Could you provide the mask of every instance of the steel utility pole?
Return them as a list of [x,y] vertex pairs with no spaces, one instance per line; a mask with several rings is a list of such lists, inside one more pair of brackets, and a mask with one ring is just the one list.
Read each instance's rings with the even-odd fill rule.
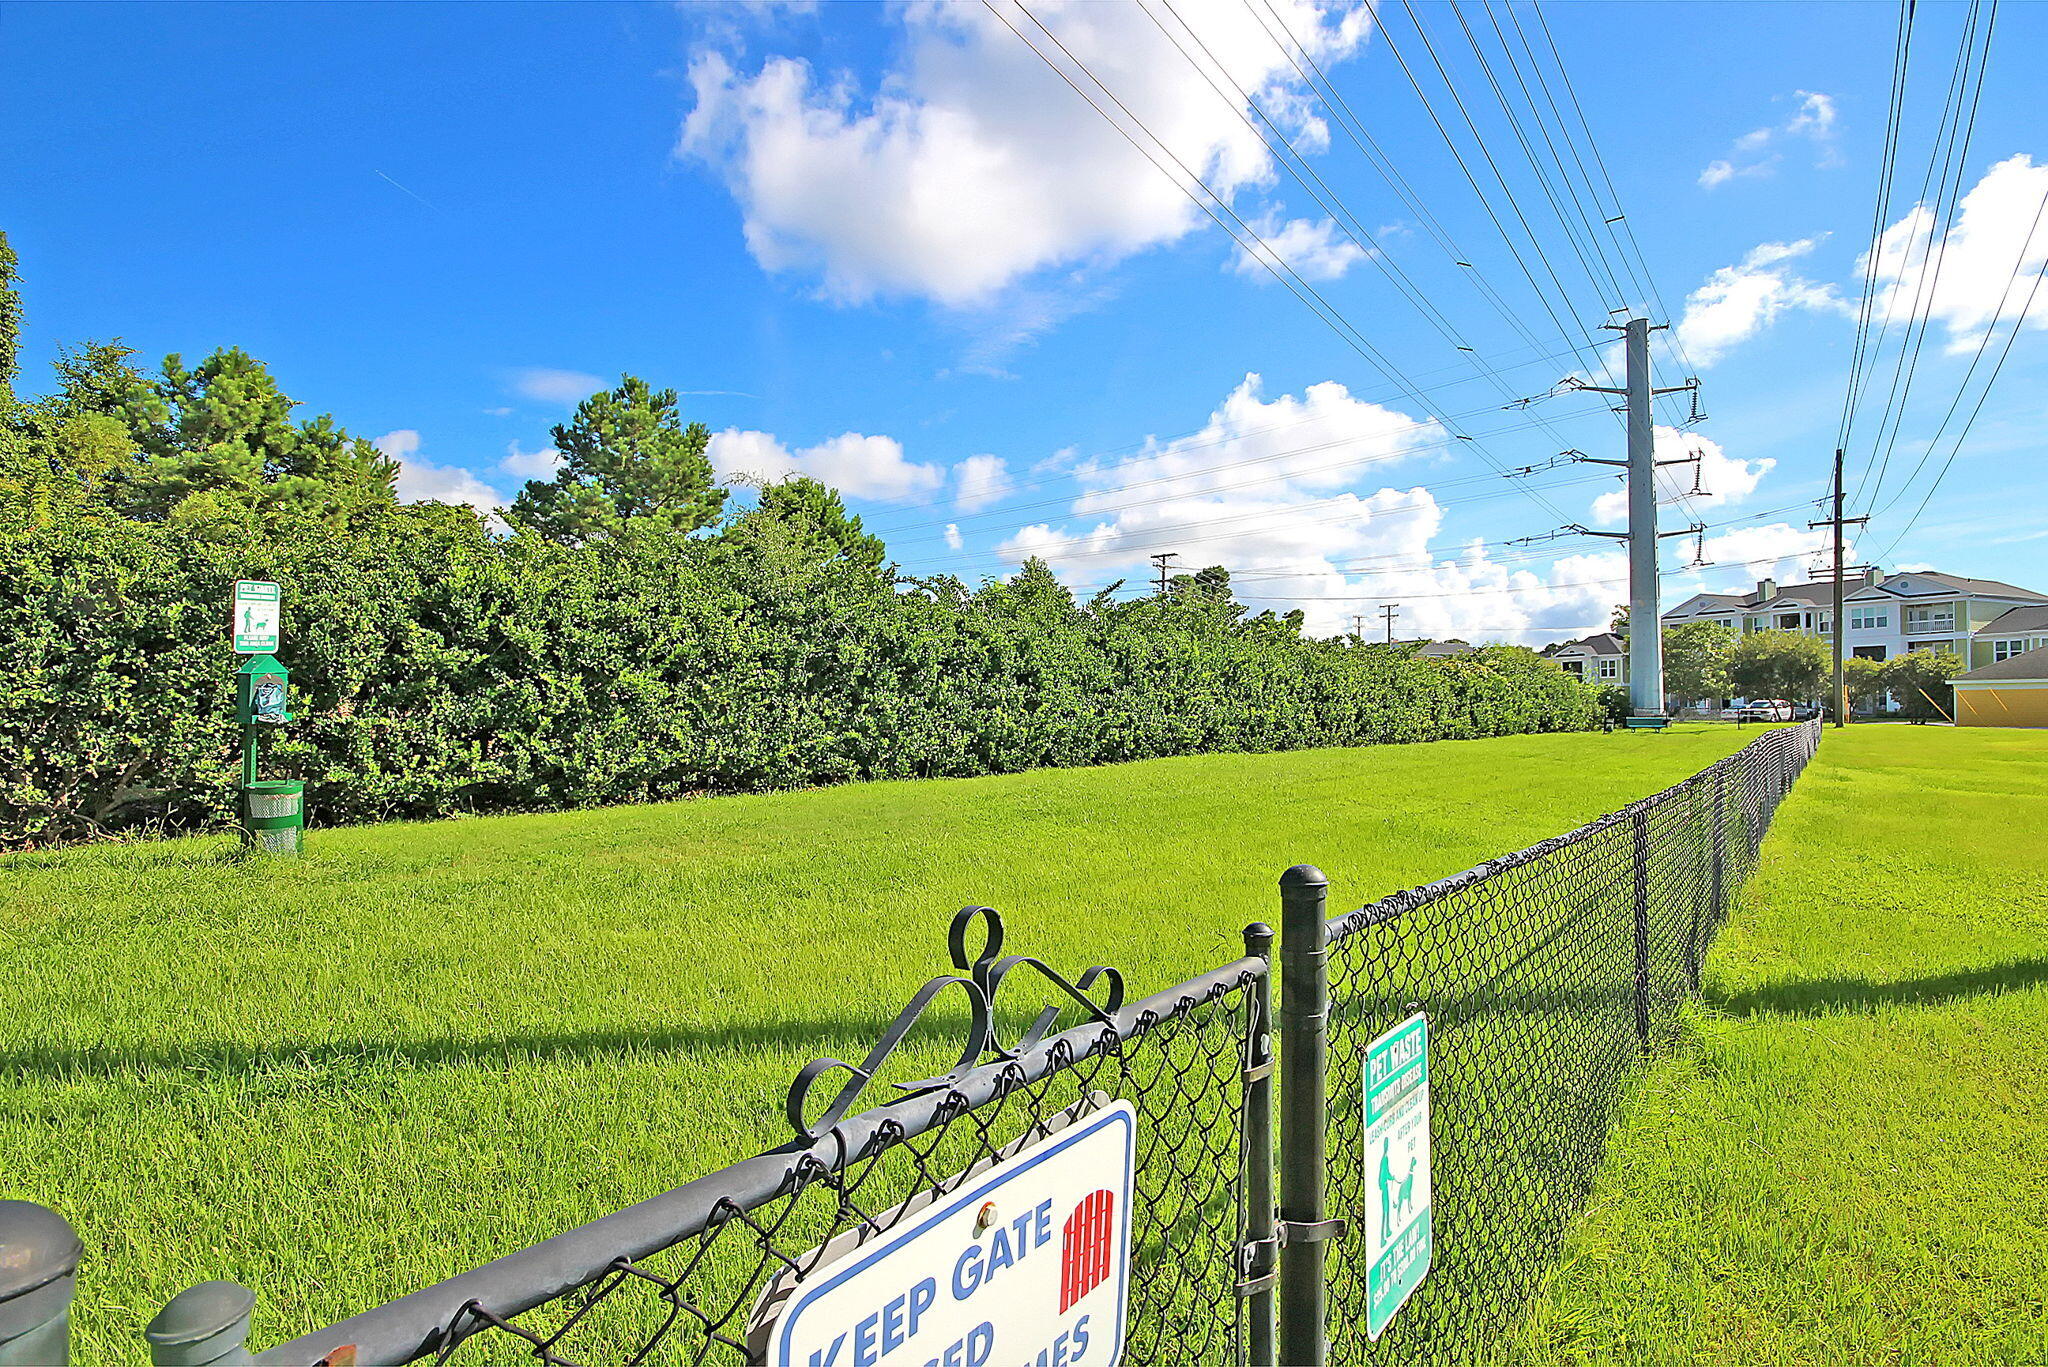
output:
[[1844,530],[1847,525],[1867,523],[1867,516],[1852,519],[1844,517],[1844,451],[1839,446],[1834,454],[1833,471],[1832,515],[1829,519],[1809,523],[1809,529],[1832,527],[1833,553],[1832,626],[1831,632],[1833,723],[1838,729],[1846,724],[1847,706],[1844,662],[1846,625],[1844,601],[1845,597]]
[[1386,641],[1390,646],[1394,641],[1394,622],[1398,614],[1399,604],[1387,604],[1380,609],[1380,613],[1386,621]]
[[[1696,389],[1696,383],[1660,388],[1652,386],[1649,333],[1654,330],[1646,318],[1632,318],[1622,325],[1626,354],[1626,385],[1621,389],[1578,384],[1584,391],[1624,395],[1627,420],[1627,460],[1589,460],[1593,463],[1626,467],[1630,529],[1624,533],[1588,533],[1629,542],[1629,681],[1631,712],[1637,716],[1661,716],[1665,713],[1659,593],[1656,467],[1690,462],[1692,456],[1657,461],[1652,401],[1657,395]],[[1689,528],[1662,535],[1689,535],[1703,528]]]

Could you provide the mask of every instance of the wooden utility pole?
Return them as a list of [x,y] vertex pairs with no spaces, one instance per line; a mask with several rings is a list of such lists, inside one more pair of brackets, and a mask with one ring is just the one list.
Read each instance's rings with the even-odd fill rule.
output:
[[1163,599],[1167,595],[1169,567],[1171,561],[1177,558],[1177,552],[1152,553],[1149,558],[1158,571],[1158,595]]
[[1833,723],[1837,729],[1845,725],[1848,712],[1844,666],[1846,629],[1845,598],[1844,530],[1847,525],[1867,523],[1868,517],[1848,518],[1844,517],[1844,450],[1838,447],[1834,455],[1833,472],[1832,517],[1809,523],[1809,529],[1832,528],[1832,554],[1834,582],[1832,588],[1832,628],[1831,632]]
[[1386,641],[1390,646],[1394,641],[1394,623],[1398,614],[1399,604],[1387,604],[1379,610],[1386,622]]

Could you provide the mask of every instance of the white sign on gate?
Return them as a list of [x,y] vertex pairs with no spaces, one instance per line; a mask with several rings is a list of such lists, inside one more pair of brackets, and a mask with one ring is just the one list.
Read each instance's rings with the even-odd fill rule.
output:
[[774,1321],[768,1362],[778,1367],[1115,1367],[1122,1354],[1128,1293],[1136,1116],[1129,1102],[1119,1100],[1016,1152],[910,1216],[891,1233],[823,1265],[790,1289]]

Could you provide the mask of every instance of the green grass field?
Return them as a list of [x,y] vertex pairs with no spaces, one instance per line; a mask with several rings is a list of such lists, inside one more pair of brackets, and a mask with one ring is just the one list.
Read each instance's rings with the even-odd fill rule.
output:
[[2048,1066],[2048,733],[1883,726],[1830,732],[1764,845],[1764,862],[1708,966],[1707,999],[1689,1046],[1653,1068],[1627,1105],[1595,1203],[1513,1357],[1520,1363],[1791,1367],[1881,1364],[2004,1367],[2048,1363]]
[[256,1342],[271,1343],[446,1276],[782,1141],[781,1100],[795,1069],[820,1052],[857,1058],[918,982],[945,969],[944,926],[960,904],[984,901],[1005,910],[1011,944],[1066,969],[1116,962],[1141,994],[1238,956],[1243,924],[1277,917],[1275,879],[1291,862],[1316,861],[1333,877],[1333,908],[1443,875],[1557,832],[1696,771],[1757,733],[1685,727],[1663,736],[1562,735],[1263,756],[1213,756],[972,780],[886,784],[592,812],[315,832],[303,862],[237,862],[219,839],[85,849],[0,863],[0,968],[10,1007],[0,1025],[0,1193],[56,1206],[81,1229],[89,1250],[76,1317],[80,1361],[139,1361],[141,1325],[164,1300],[198,1279],[231,1277],[259,1289]]

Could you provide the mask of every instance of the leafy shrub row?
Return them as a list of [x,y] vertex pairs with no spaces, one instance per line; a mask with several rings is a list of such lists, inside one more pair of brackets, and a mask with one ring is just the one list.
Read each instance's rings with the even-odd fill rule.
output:
[[860,545],[836,547],[799,515],[741,514],[711,537],[649,531],[576,547],[529,536],[494,537],[459,510],[426,505],[388,509],[343,532],[304,528],[264,540],[210,538],[172,525],[86,518],[18,528],[1,537],[0,646],[8,662],[0,688],[0,844],[17,848],[155,824],[183,830],[233,823],[238,773],[226,604],[234,578],[275,578],[285,585],[284,661],[292,668],[294,721],[272,740],[265,776],[307,779],[309,819],[324,823],[567,807],[880,778],[961,776],[1212,751],[1260,751],[1586,728],[1597,721],[1595,693],[1526,650],[1500,647],[1449,660],[1301,637],[1297,619],[1247,618],[1209,576],[1162,598],[1076,602],[1041,565],[974,590],[954,580],[901,582]]

